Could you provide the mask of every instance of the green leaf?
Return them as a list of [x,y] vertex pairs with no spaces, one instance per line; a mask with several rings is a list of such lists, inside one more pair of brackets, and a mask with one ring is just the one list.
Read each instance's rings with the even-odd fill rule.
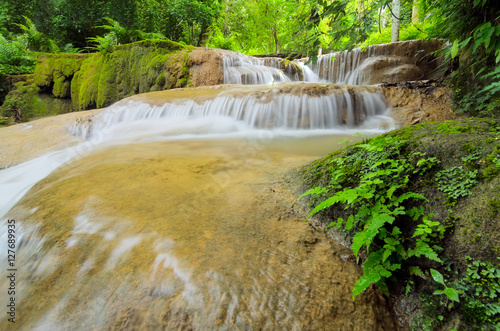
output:
[[396,218],[392,216],[387,214],[375,214],[372,218],[370,223],[368,224],[367,228],[364,232],[366,231],[367,235],[366,239],[367,238],[369,242],[367,245],[368,246],[370,245],[373,239],[378,233],[380,228],[384,226],[387,223],[392,224],[395,219]]
[[[392,253],[392,251],[388,249],[386,249],[383,254],[382,262],[383,261],[384,263],[387,259]],[[384,247],[387,246],[386,244]]]
[[367,233],[366,231],[362,231],[358,233],[353,237],[352,249],[356,257],[361,247],[365,244],[367,237]]
[[452,59],[453,59],[457,56],[459,47],[459,43],[458,39],[453,42],[453,43],[450,51]]
[[446,288],[444,291],[444,293],[448,298],[449,299],[456,302],[460,302],[459,299],[459,293],[462,293],[457,290],[452,288]]
[[444,283],[444,279],[442,274],[438,271],[432,268],[430,268],[430,271],[431,275],[434,280],[435,281],[443,285],[445,285]]
[[425,242],[424,242],[420,240],[416,242],[416,247],[413,249],[409,249],[408,252],[408,257],[410,257],[414,256],[419,257],[423,255],[429,259],[441,263],[442,261],[438,256],[436,252]]
[[398,227],[396,226],[395,226],[392,231],[392,235],[394,236],[398,236],[398,235],[402,234],[402,233]]
[[332,222],[324,229],[327,229],[331,227],[336,226],[337,228],[338,229],[339,229],[342,223],[342,218],[340,218],[336,221],[338,222]]
[[356,189],[344,189],[339,196],[339,201],[344,202],[348,202],[346,203],[350,204],[356,200],[359,196],[359,195]]
[[316,187],[312,189],[311,189],[304,193],[299,197],[299,199],[304,197],[305,196],[313,194],[317,195],[325,193],[329,192],[328,191],[328,189],[321,187]]
[[355,297],[360,294],[369,287],[370,284],[379,282],[383,277],[389,277],[393,274],[381,265],[377,265],[376,267],[369,270],[362,275],[357,281],[354,287],[353,292],[353,302]]
[[369,287],[369,285],[373,282],[380,280],[380,276],[377,272],[373,274],[363,274],[357,281],[353,289],[353,301],[355,301],[355,297],[360,294]]
[[410,275],[414,275],[422,277],[424,277],[424,274],[420,268],[421,267],[415,266],[410,266],[409,269],[409,273]]
[[354,216],[351,214],[348,218],[347,223],[346,221],[346,225],[345,227],[347,231],[351,230],[353,226],[354,222]]
[[405,200],[412,198],[417,199],[428,201],[423,195],[416,193],[412,192],[408,192],[403,194],[395,201],[399,204]]
[[340,200],[339,196],[337,194],[320,203],[309,213],[308,218],[322,210],[335,204],[336,202],[337,204]]

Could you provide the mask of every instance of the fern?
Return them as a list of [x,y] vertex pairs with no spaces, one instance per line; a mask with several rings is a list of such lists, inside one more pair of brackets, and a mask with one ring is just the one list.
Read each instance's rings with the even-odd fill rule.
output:
[[[425,216],[423,209],[409,208],[407,206],[427,199],[419,193],[409,191],[407,187],[411,176],[417,173],[423,173],[440,163],[434,158],[424,159],[425,154],[411,154],[410,159],[399,158],[399,150],[405,142],[386,137],[374,139],[368,142],[354,146],[355,153],[346,157],[334,159],[331,163],[332,182],[328,188],[317,187],[306,192],[301,197],[311,195],[324,198],[310,212],[309,217],[334,205],[343,204],[353,213],[346,220],[339,218],[327,227],[343,228],[347,231],[355,230],[352,240],[352,250],[357,257],[362,250],[368,254],[363,265],[363,276],[357,281],[353,290],[353,299],[362,292],[372,283],[383,289],[387,288],[385,281],[397,270],[401,269],[403,264],[407,267],[408,259],[412,257],[424,257],[437,262],[441,262],[438,256],[439,247],[432,243],[441,238],[445,228],[438,222],[428,220],[433,215]],[[421,222],[412,235],[414,246],[409,248],[399,226],[395,224],[401,217],[408,217]],[[356,168],[360,172],[352,173],[352,162],[356,164],[363,163]],[[355,176],[359,181],[348,182]],[[414,271],[417,275],[420,269],[414,267]]]

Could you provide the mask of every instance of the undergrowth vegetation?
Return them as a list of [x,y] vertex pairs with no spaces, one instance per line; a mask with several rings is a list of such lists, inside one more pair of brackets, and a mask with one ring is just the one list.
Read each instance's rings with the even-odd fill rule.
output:
[[[307,168],[306,181],[313,187],[301,196],[309,196],[312,209],[309,216],[317,215],[328,224],[326,228],[335,228],[352,241],[352,249],[358,261],[362,261],[363,274],[356,283],[353,290],[353,300],[373,283],[387,295],[395,288],[404,288],[406,294],[417,289],[426,293],[425,313],[415,322],[416,329],[432,329],[445,325],[453,314],[461,314],[461,320],[469,327],[500,328],[499,281],[500,276],[499,261],[484,251],[468,258],[468,267],[464,258],[455,258],[448,247],[453,243],[456,230],[464,227],[465,217],[461,216],[469,212],[464,199],[474,195],[475,186],[489,185],[493,177],[490,168],[500,169],[500,163],[496,163],[500,146],[498,138],[500,132],[498,122],[492,121],[469,120],[454,125],[449,122],[408,128],[364,141],[317,161]],[[448,150],[449,146],[439,146],[440,138],[457,139],[457,144],[461,144],[460,150]],[[489,215],[493,223],[498,221],[498,208]],[[483,136],[474,141],[468,139],[474,135]],[[496,199],[491,199],[490,205],[494,208]],[[433,309],[440,312],[438,315],[431,313]],[[432,138],[433,143],[429,145],[429,134]],[[483,144],[487,139],[488,145]]]

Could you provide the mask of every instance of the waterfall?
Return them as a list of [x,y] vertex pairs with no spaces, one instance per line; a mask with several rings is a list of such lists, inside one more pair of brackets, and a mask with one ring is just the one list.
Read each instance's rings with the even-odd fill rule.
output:
[[223,51],[224,84],[267,84],[285,82],[291,81],[280,68],[281,66],[279,58],[274,58],[260,59],[229,51]]
[[[273,82],[294,81],[317,82],[326,82],[335,84],[361,85],[382,83],[384,81],[390,81],[394,82],[404,80],[427,79],[439,76],[439,59],[435,56],[429,54],[443,46],[444,40],[423,41],[419,39],[401,42],[369,46],[365,48],[357,48],[350,51],[335,52],[319,56],[314,64],[307,58],[292,61],[288,61],[278,58],[267,58],[261,59],[223,50],[224,82],[230,84],[269,84]],[[403,69],[399,73],[393,71],[398,67]],[[378,71],[383,71],[383,74],[373,75]]]
[[[362,53],[346,53],[336,70],[322,57],[316,67],[301,61],[288,61],[275,58],[258,59],[223,51],[224,82],[237,85],[158,91],[130,97],[82,118],[73,117],[56,128],[58,133],[48,144],[69,134],[60,128],[70,123],[71,143],[66,149],[49,148],[47,153],[0,171],[0,237],[7,243],[7,220],[15,220],[17,241],[15,266],[20,268],[17,278],[20,290],[16,300],[23,309],[18,321],[21,329],[50,330],[120,329],[128,327],[162,329],[265,329],[288,330],[341,328],[367,329],[386,319],[388,327],[378,329],[393,329],[388,313],[380,313],[380,304],[367,295],[353,302],[349,291],[359,270],[355,264],[341,259],[344,249],[326,242],[324,234],[311,232],[300,211],[289,203],[297,198],[287,191],[286,184],[275,181],[274,169],[287,170],[344,146],[342,139],[354,133],[377,134],[392,129],[394,125],[380,88],[375,86],[346,86],[327,83],[329,79],[363,82],[354,72],[361,64]],[[49,134],[48,119],[40,119],[28,140],[23,140],[24,131],[15,131],[7,138],[38,146],[38,139]],[[3,276],[0,287],[5,294],[11,280]],[[0,255],[0,262],[7,266],[8,256],[5,248]],[[0,324],[2,330],[9,323],[4,319]],[[345,309],[350,314],[331,314]],[[305,239],[319,244],[306,246]]]
[[[116,126],[149,121],[147,132],[151,133],[157,128],[159,132],[164,132],[167,126],[177,127],[176,133],[180,131],[179,127],[183,127],[183,133],[200,133],[200,128],[186,127],[187,122],[194,123],[198,120],[216,123],[209,131],[205,126],[203,133],[216,133],[259,130],[321,130],[351,128],[362,124],[368,119],[379,120],[379,124],[371,123],[373,129],[393,126],[392,122],[384,115],[388,110],[381,93],[375,89],[351,88],[335,86],[305,85],[290,83],[284,83],[271,88],[228,89],[212,99],[200,101],[195,99],[183,99],[166,102],[160,105],[152,105],[146,102],[136,101],[132,98],[127,102],[117,104],[102,113],[90,123],[76,123],[71,130],[77,137],[88,140],[94,138],[98,133]],[[129,135],[130,129],[121,129]]]

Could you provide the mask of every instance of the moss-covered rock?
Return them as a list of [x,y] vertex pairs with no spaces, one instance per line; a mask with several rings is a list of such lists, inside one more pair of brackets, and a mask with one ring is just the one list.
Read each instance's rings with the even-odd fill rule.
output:
[[70,98],[70,84],[75,73],[80,70],[83,61],[90,56],[87,54],[40,54],[38,57],[34,75],[35,84],[40,88],[42,92],[51,93],[57,98]]
[[[6,90],[4,96],[10,91],[9,100],[3,108],[3,113],[15,117],[16,122],[28,120],[34,116],[38,116],[105,107],[123,98],[136,94],[192,86],[203,86],[223,83],[222,61],[220,52],[188,46],[167,40],[145,40],[135,43],[117,46],[105,53],[79,54],[39,54],[34,76],[30,76],[30,82],[16,87],[14,83],[20,81],[26,81],[26,77],[16,76],[0,80],[0,89]],[[17,114],[17,110],[26,108],[21,115]],[[33,106],[31,110],[27,108],[28,104]],[[3,120],[4,124],[12,121]]]
[[22,80],[16,82],[13,89],[8,93],[3,104],[0,108],[0,112],[3,124],[10,124],[28,121],[35,118],[66,113],[73,111],[70,99],[60,99],[52,97],[46,94],[41,94],[40,89],[34,82],[34,77],[31,75]]
[[[368,151],[357,144],[331,154],[304,167],[301,172],[305,190],[318,186],[328,188],[315,195],[311,203],[316,205],[346,187],[356,187],[363,176],[378,169],[371,168],[376,162],[386,159],[394,160],[402,164],[413,164],[412,171],[405,173],[409,183],[393,192],[376,192],[385,197],[412,191],[423,196],[428,200],[407,200],[402,206],[407,209],[422,206],[431,221],[437,222],[445,228],[444,237],[436,236],[433,244],[442,247],[442,251],[436,248],[442,264],[422,257],[413,257],[408,264],[420,267],[424,273],[418,277],[411,276],[408,267],[403,267],[392,280],[391,294],[397,297],[396,304],[402,312],[415,311],[409,320],[410,324],[420,329],[472,329],[484,322],[484,329],[500,323],[500,312],[494,313],[483,320],[478,319],[484,309],[500,308],[500,304],[495,297],[489,298],[474,294],[480,286],[472,284],[464,275],[472,275],[471,261],[481,261],[483,268],[479,276],[478,284],[482,282],[482,277],[489,277],[485,272],[492,272],[499,275],[490,277],[496,285],[492,289],[494,295],[500,295],[500,270],[499,266],[500,232],[500,120],[470,119],[421,124],[390,132],[374,139],[397,142],[386,148],[372,149]],[[432,281],[429,272],[431,267],[444,274],[447,286],[461,291],[461,301],[448,310],[444,308],[446,296],[432,294],[442,286]],[[337,203],[319,213],[318,220],[328,225],[340,218],[346,219],[360,206]],[[420,220],[415,221],[402,213],[391,225],[401,228],[405,250],[415,247],[416,238],[412,236]],[[364,229],[354,227],[351,231],[338,233],[347,236],[347,242]],[[410,299],[404,296],[404,291],[406,283],[416,294]],[[382,247],[385,243],[375,241],[373,251]],[[349,173],[338,177],[340,166]],[[433,164],[429,169],[422,170],[427,164]],[[341,180],[332,182],[333,175]],[[419,163],[423,158],[432,161]],[[418,301],[425,296],[427,302]],[[492,266],[484,267],[488,263]]]
[[47,92],[58,98],[71,98],[75,110],[80,110],[103,107],[111,104],[123,98],[134,94],[187,86],[189,78],[189,72],[187,64],[189,60],[189,52],[194,48],[166,40],[146,40],[131,44],[115,46],[110,52],[87,54],[43,54],[39,56],[35,72],[35,82],[42,92]]

